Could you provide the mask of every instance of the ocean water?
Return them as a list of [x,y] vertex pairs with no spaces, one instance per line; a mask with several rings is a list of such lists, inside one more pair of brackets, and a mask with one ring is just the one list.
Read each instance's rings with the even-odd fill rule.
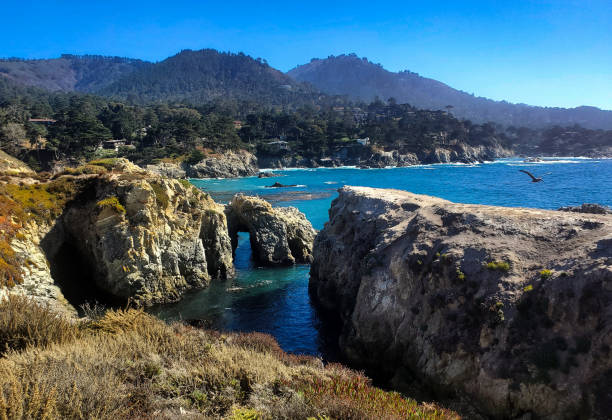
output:
[[[574,158],[551,158],[539,163],[525,163],[518,159],[508,159],[475,165],[455,164],[422,165],[404,168],[372,169],[367,170],[351,168],[292,169],[274,172],[282,176],[271,178],[250,177],[235,179],[192,179],[192,183],[210,194],[219,202],[227,202],[238,192],[261,196],[276,206],[294,206],[303,211],[316,229],[321,229],[328,218],[328,210],[340,187],[346,185],[392,188],[441,197],[455,202],[509,206],[518,206],[554,209],[563,206],[596,203],[612,206],[612,160],[597,160]],[[224,282],[215,282],[208,289],[192,293],[178,303],[153,307],[152,312],[165,319],[195,319],[204,320],[216,329],[231,331],[258,331],[273,334],[285,351],[334,358],[333,338],[320,321],[311,305],[308,294],[309,266],[303,265],[287,268],[258,268],[251,259],[248,235],[241,233],[235,259],[237,274],[235,278]],[[518,169],[523,169],[543,178],[543,182],[535,183]],[[266,188],[275,182],[297,186],[286,188]]]

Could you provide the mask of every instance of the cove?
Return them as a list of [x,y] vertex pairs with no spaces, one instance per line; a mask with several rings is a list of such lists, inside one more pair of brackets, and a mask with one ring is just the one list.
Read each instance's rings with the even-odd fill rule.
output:
[[[458,202],[507,206],[518,206],[551,209],[590,202],[612,206],[612,160],[597,160],[573,158],[550,158],[538,163],[526,163],[519,159],[508,159],[476,165],[446,164],[412,166],[414,167],[364,170],[352,168],[320,169],[302,169],[275,171],[282,177],[191,180],[194,185],[211,194],[216,201],[226,204],[236,192],[261,196],[276,206],[294,206],[303,211],[316,229],[321,229],[328,218],[328,210],[340,187],[346,185],[401,189],[421,194],[427,194]],[[255,265],[251,258],[248,234],[240,233],[235,259],[236,277],[225,282],[212,282],[209,288],[189,294],[179,302],[150,308],[151,312],[166,320],[202,320],[212,328],[230,331],[258,331],[273,334],[285,351],[315,355],[335,360],[334,338],[312,307],[308,293],[309,266],[305,265],[283,268],[262,268]],[[524,169],[544,178],[544,182],[534,184],[518,169]],[[277,181],[285,185],[296,184],[290,188],[266,188]]]

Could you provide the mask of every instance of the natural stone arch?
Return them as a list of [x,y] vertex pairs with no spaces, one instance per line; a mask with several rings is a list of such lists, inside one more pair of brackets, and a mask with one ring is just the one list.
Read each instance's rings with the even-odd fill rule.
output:
[[236,249],[238,232],[249,232],[253,257],[258,263],[266,265],[288,265],[296,263],[309,263],[312,258],[312,246],[316,233],[312,226],[303,213],[293,207],[273,208],[270,203],[260,198],[237,194],[226,207],[226,214],[229,234],[232,241],[232,248]]

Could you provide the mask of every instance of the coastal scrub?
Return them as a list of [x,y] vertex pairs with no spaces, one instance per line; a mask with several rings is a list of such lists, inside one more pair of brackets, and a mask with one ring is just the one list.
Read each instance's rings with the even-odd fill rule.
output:
[[320,360],[312,357],[290,355],[283,352],[273,338],[264,334],[225,334],[197,329],[178,323],[169,325],[141,311],[130,309],[109,311],[101,317],[76,321],[65,318],[24,298],[11,298],[0,303],[0,337],[5,353],[0,362],[0,418],[96,418],[100,419],[137,418],[185,418],[283,419],[458,419],[457,413],[429,404],[420,404],[399,394],[386,392],[372,386],[364,376],[338,365],[323,366]]

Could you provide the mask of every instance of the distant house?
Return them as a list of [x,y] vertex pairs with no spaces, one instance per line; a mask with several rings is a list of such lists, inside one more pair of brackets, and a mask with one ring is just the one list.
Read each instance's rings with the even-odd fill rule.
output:
[[117,153],[119,150],[119,148],[126,145],[126,140],[124,139],[120,139],[122,140],[111,140],[103,141],[101,145],[101,148],[107,150],[115,150]]
[[367,138],[363,138],[355,139],[355,141],[363,146],[369,145],[370,141],[369,137],[365,137]]
[[278,151],[284,151],[289,150],[289,145],[287,141],[279,140],[273,140],[275,141],[268,142],[267,141],[266,146],[269,150]]
[[32,123],[48,125],[56,123],[56,120],[48,118],[30,118],[28,121]]

